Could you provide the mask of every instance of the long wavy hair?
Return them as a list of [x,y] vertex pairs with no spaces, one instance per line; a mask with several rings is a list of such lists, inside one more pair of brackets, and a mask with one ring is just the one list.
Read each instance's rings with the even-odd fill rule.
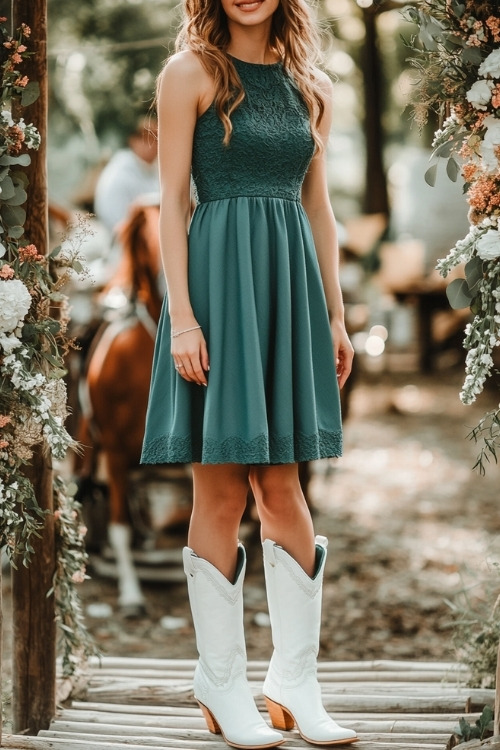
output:
[[[224,144],[228,145],[232,132],[231,115],[244,99],[245,95],[239,76],[231,59],[227,54],[230,38],[226,15],[219,0],[184,0],[184,19],[176,41],[176,51],[190,49],[199,55],[201,63],[214,80],[216,91],[214,101],[216,111],[224,126]],[[311,131],[317,150],[322,148],[319,127],[325,108],[323,92],[317,79],[315,67],[320,57],[320,40],[309,7],[304,0],[280,0],[280,4],[273,15],[269,43],[271,50],[277,54],[300,92],[309,112]]]

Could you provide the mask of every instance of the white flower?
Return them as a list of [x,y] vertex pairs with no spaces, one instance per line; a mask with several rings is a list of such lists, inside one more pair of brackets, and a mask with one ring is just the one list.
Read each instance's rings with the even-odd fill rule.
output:
[[24,129],[25,137],[25,144],[28,149],[32,149],[37,150],[41,143],[41,137],[39,132],[35,126],[31,122],[29,125],[25,125]]
[[1,117],[4,122],[10,127],[14,126],[14,122],[10,111],[4,109],[1,113]]
[[31,297],[28,290],[22,281],[18,279],[7,279],[0,282],[0,332],[8,333],[15,330],[23,321],[31,305]]
[[14,349],[18,348],[22,343],[14,334],[6,335],[0,332],[0,349],[6,353],[10,353]]
[[497,48],[489,54],[479,67],[479,74],[485,76],[489,75],[493,78],[500,78],[500,48]]
[[487,110],[487,105],[490,102],[494,85],[493,81],[481,80],[477,80],[466,94],[467,99],[475,109],[482,110]]
[[484,120],[484,124],[486,131],[481,146],[481,155],[484,168],[488,172],[496,172],[499,167],[499,161],[495,153],[500,145],[500,119],[489,114]]
[[490,229],[482,235],[476,242],[476,250],[479,257],[483,260],[493,260],[500,257],[500,231],[496,229]]

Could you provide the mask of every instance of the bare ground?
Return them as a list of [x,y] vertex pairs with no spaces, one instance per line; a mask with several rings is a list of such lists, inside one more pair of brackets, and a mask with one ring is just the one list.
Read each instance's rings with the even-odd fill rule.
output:
[[[431,377],[404,371],[360,375],[353,390],[345,433],[345,456],[339,460],[315,464],[311,487],[316,531],[329,537],[329,552],[325,580],[321,658],[335,660],[386,659],[454,660],[453,638],[457,622],[447,601],[462,602],[461,591],[467,587],[473,606],[482,606],[496,586],[493,562],[499,558],[499,468],[493,463],[483,478],[471,470],[478,449],[466,436],[485,411],[495,405],[495,393],[486,394],[472,407],[463,407],[458,398],[463,370],[441,370]],[[80,587],[84,608],[106,603],[114,614],[103,617],[87,616],[87,623],[101,650],[108,655],[185,658],[196,656],[194,635],[189,615],[184,582],[144,583],[149,616],[136,620],[127,620],[117,612],[115,581],[94,576]],[[260,547],[257,527],[245,527],[249,564],[245,583],[248,657],[263,660],[270,655],[270,632],[267,622]],[[4,615],[9,619],[10,587],[7,574],[4,578]],[[185,531],[170,540],[179,550],[185,541]],[[9,661],[9,632],[5,633],[4,660]],[[8,678],[8,662],[3,673]]]

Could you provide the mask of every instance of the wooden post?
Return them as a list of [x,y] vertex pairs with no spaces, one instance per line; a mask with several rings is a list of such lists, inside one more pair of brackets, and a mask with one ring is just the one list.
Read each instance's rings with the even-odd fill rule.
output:
[[499,643],[497,659],[495,693],[494,720],[494,730],[493,732],[495,737],[500,736],[500,643]]
[[373,213],[389,214],[389,207],[386,178],[383,161],[383,151],[384,139],[381,119],[382,73],[379,55],[376,25],[377,5],[363,10],[366,35],[362,51],[362,62],[365,112],[364,127],[366,146],[365,192],[363,202],[363,212],[368,214]]
[[[13,726],[15,732],[25,731],[34,734],[48,726],[55,712],[56,642],[54,596],[47,597],[55,570],[55,536],[53,515],[48,514],[40,537],[32,542],[35,551],[31,565],[26,569],[21,565],[13,574]],[[48,214],[46,148],[47,122],[47,60],[46,51],[47,13],[46,0],[16,0],[14,26],[26,23],[32,29],[31,48],[35,53],[22,67],[25,74],[40,85],[40,98],[23,112],[25,120],[34,124],[41,134],[41,148],[30,152],[32,162],[27,171],[29,182],[25,234],[28,241],[35,244],[40,254],[46,254],[48,245]],[[40,445],[36,450],[27,474],[34,485],[37,501],[41,508],[53,511],[53,488],[50,458]]]

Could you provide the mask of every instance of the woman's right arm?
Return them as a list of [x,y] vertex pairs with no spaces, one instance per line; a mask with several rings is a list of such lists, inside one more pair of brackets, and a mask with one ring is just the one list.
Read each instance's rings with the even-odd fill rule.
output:
[[[207,85],[206,74],[193,52],[182,52],[171,58],[160,75],[157,104],[158,116],[158,147],[161,191],[160,214],[160,242],[162,261],[166,278],[169,308],[172,332],[184,331],[198,325],[190,302],[188,286],[188,229],[191,212],[190,180],[193,136],[201,101],[207,97]],[[171,351],[176,365],[182,365],[178,373],[187,380],[202,385],[207,385],[206,374],[209,368],[208,353],[203,333],[199,328],[171,339]]]

